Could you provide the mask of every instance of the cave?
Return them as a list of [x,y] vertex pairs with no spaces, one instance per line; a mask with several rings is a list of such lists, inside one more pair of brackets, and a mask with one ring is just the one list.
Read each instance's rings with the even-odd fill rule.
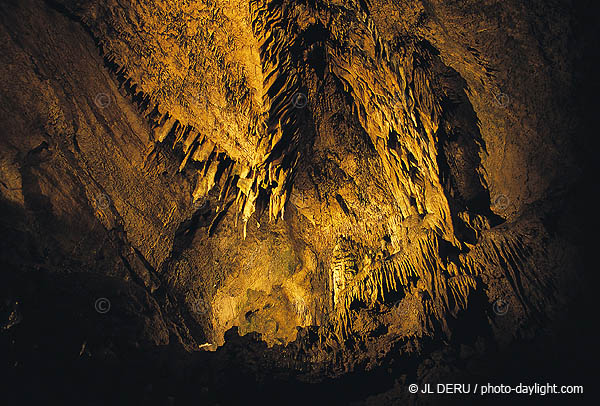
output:
[[594,316],[590,229],[596,192],[592,162],[597,74],[598,4],[585,0],[0,0],[0,356],[3,405],[57,404],[98,405],[355,405],[580,404],[591,387]]

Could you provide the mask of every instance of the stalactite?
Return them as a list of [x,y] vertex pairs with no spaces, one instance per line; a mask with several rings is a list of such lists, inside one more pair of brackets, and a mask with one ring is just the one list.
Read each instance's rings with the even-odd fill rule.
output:
[[[429,329],[435,325],[434,320],[444,328],[447,313],[454,315],[468,307],[468,298],[478,285],[478,276],[487,270],[494,268],[502,269],[510,279],[514,281],[517,294],[523,290],[518,275],[528,277],[531,283],[535,283],[535,278],[529,275],[523,264],[532,250],[525,245],[521,236],[517,234],[495,233],[487,232],[471,252],[459,255],[457,262],[453,262],[447,267],[439,255],[439,235],[433,232],[428,232],[414,242],[411,249],[382,261],[371,263],[368,268],[360,269],[345,280],[343,288],[336,292],[336,314],[339,333],[344,337],[352,333],[352,315],[349,309],[354,300],[359,300],[368,307],[373,307],[379,298],[385,302],[385,297],[391,292],[398,292],[411,295],[416,293],[410,283],[411,279],[424,281],[423,287],[431,299],[424,302],[422,322],[424,328]],[[340,254],[335,253],[331,271],[339,275],[341,266]],[[523,303],[528,302],[522,297]]]

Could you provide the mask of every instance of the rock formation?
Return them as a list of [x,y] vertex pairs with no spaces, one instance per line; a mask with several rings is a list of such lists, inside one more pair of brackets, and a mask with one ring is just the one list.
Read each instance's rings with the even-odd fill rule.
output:
[[[584,377],[579,361],[591,344],[586,325],[592,296],[585,250],[583,193],[589,198],[587,151],[596,81],[591,74],[596,51],[591,2],[554,1],[326,0],[7,0],[0,3],[1,90],[0,95],[0,245],[3,367],[11,376],[12,387],[46,387],[57,400],[80,403],[240,404],[257,395],[262,403],[369,404],[446,404],[460,398],[414,395],[406,391],[409,383],[464,383],[570,377],[579,380],[554,384],[582,384]],[[45,400],[40,393],[11,391],[6,402],[18,404]],[[65,367],[59,374],[48,374],[59,363]],[[92,383],[117,386],[114,393]],[[65,382],[75,382],[69,394]],[[479,401],[474,395],[459,401]]]

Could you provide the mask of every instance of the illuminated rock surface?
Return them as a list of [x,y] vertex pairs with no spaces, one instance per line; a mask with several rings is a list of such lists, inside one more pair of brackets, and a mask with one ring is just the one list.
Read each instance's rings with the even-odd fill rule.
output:
[[[370,404],[426,404],[449,400],[409,395],[408,383],[468,382],[531,378],[558,373],[573,377],[588,343],[586,320],[592,297],[583,255],[584,199],[590,186],[583,179],[590,127],[584,121],[595,83],[585,84],[594,52],[587,8],[569,1],[520,1],[260,0],[103,0],[22,0],[1,2],[0,182],[3,366],[18,384],[46,385],[64,402],[188,404],[254,404],[250,397],[262,397],[261,403]],[[13,394],[10,401],[44,399],[41,394]],[[75,381],[70,393],[60,386]]]

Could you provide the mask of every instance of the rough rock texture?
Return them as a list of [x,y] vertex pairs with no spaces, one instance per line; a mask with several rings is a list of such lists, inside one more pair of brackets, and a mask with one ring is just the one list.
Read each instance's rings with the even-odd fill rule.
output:
[[[587,350],[586,320],[591,298],[582,237],[587,148],[597,79],[591,79],[593,33],[588,5],[571,1],[207,0],[170,1],[162,0],[16,0],[0,2],[1,91],[0,96],[0,242],[3,365],[18,383],[27,379],[53,389],[59,399],[71,401],[59,382],[46,381],[46,368],[67,360],[63,376],[74,377],[83,403],[115,401],[113,395],[89,386],[92,380],[121,388],[124,403],[197,401],[237,404],[268,389],[271,401],[304,404],[313,390],[321,404],[384,404],[449,402],[448,398],[409,396],[407,384],[512,379],[515,366],[525,378],[577,376],[577,357]],[[142,369],[139,379],[120,379]]]

